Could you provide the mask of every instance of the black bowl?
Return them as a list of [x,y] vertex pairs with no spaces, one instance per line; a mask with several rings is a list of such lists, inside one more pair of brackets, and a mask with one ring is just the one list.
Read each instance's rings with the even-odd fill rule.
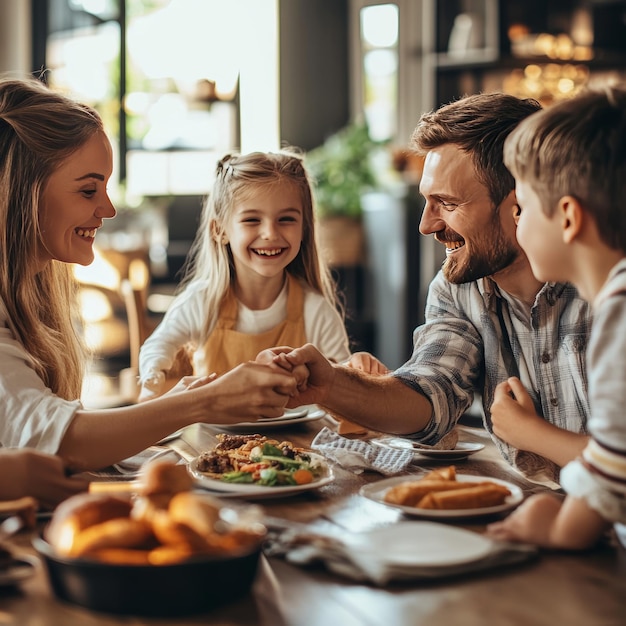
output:
[[234,556],[220,557],[199,556],[181,563],[166,565],[122,565],[102,563],[85,559],[60,557],[42,537],[35,537],[32,543],[44,560],[54,593],[61,600],[93,610],[108,613],[153,617],[190,615],[205,612],[246,595],[250,590],[256,576],[261,550],[261,542],[244,552]]

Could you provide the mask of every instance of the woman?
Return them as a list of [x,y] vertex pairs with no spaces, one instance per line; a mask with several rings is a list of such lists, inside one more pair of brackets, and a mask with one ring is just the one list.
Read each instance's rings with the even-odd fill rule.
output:
[[134,454],[177,429],[195,422],[227,423],[264,416],[278,417],[296,386],[293,376],[258,363],[245,363],[216,379],[184,380],[163,398],[135,406],[98,411],[84,411],[79,400],[85,361],[82,344],[75,328],[75,286],[70,263],[88,265],[94,259],[93,246],[96,235],[104,220],[116,216],[105,186],[112,172],[112,149],[96,111],[54,92],[36,80],[0,79],[0,292],[0,390],[3,400],[0,410],[0,445],[19,448],[29,447],[60,456],[74,471],[101,468]]

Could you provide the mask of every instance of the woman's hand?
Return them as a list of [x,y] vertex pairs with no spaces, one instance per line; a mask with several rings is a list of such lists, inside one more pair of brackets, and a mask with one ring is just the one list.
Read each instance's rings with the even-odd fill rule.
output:
[[32,449],[0,449],[0,473],[6,477],[10,476],[10,480],[3,480],[0,484],[0,499],[11,500],[26,496],[33,496],[43,508],[53,508],[62,501],[75,494],[87,490],[89,485],[89,481],[76,477],[68,477],[66,473],[66,466],[60,457],[48,454]]

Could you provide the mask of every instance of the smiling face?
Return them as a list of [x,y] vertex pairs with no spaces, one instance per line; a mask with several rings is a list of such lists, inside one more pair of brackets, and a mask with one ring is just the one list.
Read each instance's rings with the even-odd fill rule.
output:
[[116,212],[108,196],[106,188],[107,182],[112,172],[112,150],[108,139],[104,133],[98,132],[80,148],[67,158],[51,175],[42,194],[39,211],[39,224],[41,235],[39,250],[39,260],[42,265],[51,260],[88,265],[94,258],[93,245],[97,229],[102,226],[103,219],[115,217]]
[[420,224],[420,233],[433,234],[436,240],[446,246],[446,260],[442,268],[446,279],[453,283],[464,283],[495,274],[513,264],[522,253],[515,238],[515,222],[513,218],[513,207],[515,203],[515,196],[513,192],[495,209],[487,189],[477,178],[470,156],[454,144],[446,144],[427,153],[419,189],[426,202]]
[[230,245],[238,281],[246,277],[251,278],[257,277],[274,278],[282,275],[285,269],[298,255],[302,241],[303,223],[303,212],[301,196],[295,186],[287,183],[257,186],[247,191],[243,197],[237,199],[231,216],[224,230],[227,241]]

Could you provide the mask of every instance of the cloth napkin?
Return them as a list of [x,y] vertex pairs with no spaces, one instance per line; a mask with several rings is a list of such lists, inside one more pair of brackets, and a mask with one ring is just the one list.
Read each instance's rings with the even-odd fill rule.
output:
[[357,473],[361,473],[366,470],[372,470],[388,476],[402,472],[413,460],[414,454],[412,450],[398,450],[375,445],[365,441],[345,438],[325,426],[316,436],[312,443],[311,448],[320,452],[343,467]]
[[539,552],[536,547],[523,544],[511,544],[494,541],[491,551],[481,559],[452,565],[439,566],[393,565],[384,562],[384,552],[365,554],[337,536],[309,531],[301,524],[294,528],[270,528],[264,547],[265,555],[271,557],[281,557],[294,565],[303,566],[322,564],[331,572],[356,581],[367,582],[382,586],[394,581],[427,580],[441,579],[524,563],[537,558]]

